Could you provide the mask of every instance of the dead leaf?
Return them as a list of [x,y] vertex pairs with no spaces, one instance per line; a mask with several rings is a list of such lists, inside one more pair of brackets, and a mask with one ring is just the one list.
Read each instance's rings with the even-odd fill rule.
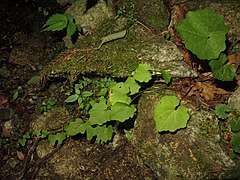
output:
[[189,93],[189,97],[190,96],[198,94],[203,98],[208,101],[209,101],[213,100],[216,94],[221,94],[219,95],[227,94],[227,91],[224,90],[220,88],[218,88],[211,84],[206,82],[196,82],[193,87]]
[[235,68],[237,69],[240,65],[240,55],[234,54],[230,54],[232,55],[228,55],[228,64],[230,64]]
[[21,151],[17,151],[17,156],[20,160],[24,160],[24,158],[25,158],[23,153]]
[[11,135],[10,130],[4,127],[3,128],[3,132],[2,130],[3,137],[7,138],[11,137]]
[[9,106],[9,102],[7,98],[8,97],[2,96],[4,95],[0,95],[0,107],[8,107]]

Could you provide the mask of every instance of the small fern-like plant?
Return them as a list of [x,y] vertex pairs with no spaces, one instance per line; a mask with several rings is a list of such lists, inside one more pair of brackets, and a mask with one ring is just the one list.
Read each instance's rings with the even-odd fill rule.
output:
[[70,15],[65,13],[66,14],[55,14],[50,17],[49,18],[45,24],[44,23],[43,29],[44,27],[43,31],[58,31],[66,29],[67,33],[66,36],[70,38],[76,31],[80,31],[81,30],[81,26],[75,23],[73,16]]

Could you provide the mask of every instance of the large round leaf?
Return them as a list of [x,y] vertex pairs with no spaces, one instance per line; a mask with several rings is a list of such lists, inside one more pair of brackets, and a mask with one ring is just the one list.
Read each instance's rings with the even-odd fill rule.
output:
[[188,12],[185,19],[176,27],[182,36],[184,40],[186,48],[196,55],[197,55],[199,59],[207,59],[205,60],[217,59],[222,51],[226,48],[225,42],[226,38],[226,34],[229,30],[224,23],[224,18],[211,10],[210,8],[206,8],[206,9],[194,11],[195,12]]

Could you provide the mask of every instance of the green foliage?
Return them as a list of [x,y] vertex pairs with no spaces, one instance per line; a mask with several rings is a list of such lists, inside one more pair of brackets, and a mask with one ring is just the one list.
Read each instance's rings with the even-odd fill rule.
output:
[[227,58],[228,57],[224,54],[220,54],[220,56],[219,58],[215,60],[211,60],[209,63],[210,66],[212,70],[214,78],[215,78],[222,81],[233,81],[233,80],[236,75],[236,69],[232,66],[230,64],[226,64]]
[[18,143],[23,146],[25,146],[25,145],[27,141],[27,140],[31,138],[30,135],[29,131],[28,133],[27,131],[23,136],[22,138],[18,139]]
[[226,119],[228,116],[228,112],[229,114],[230,110],[229,106],[228,106],[224,104],[218,104],[215,108],[215,114],[216,114],[218,118],[222,119]]
[[57,31],[61,30],[66,29],[67,33],[67,37],[71,37],[77,30],[80,31],[81,29],[81,27],[75,23],[73,17],[71,15],[67,14],[55,14],[51,16],[44,25],[43,28],[44,28],[43,31]]
[[188,49],[198,56],[199,59],[207,59],[205,60],[218,59],[220,52],[224,51],[226,47],[225,42],[226,38],[226,34],[229,30],[224,23],[224,18],[216,13],[212,10],[210,8],[206,8],[192,12],[188,12],[185,20],[183,20],[181,24],[177,26],[177,29],[180,33],[184,39],[186,48]]
[[128,22],[127,20],[128,25],[132,25],[137,22],[137,16],[135,3],[130,1],[128,4],[123,6],[119,8],[117,12],[118,16],[123,16],[127,17],[127,18]]
[[166,84],[169,84],[170,83],[172,78],[171,74],[167,71],[163,70],[161,70],[161,75],[162,73],[163,79],[164,79]]
[[167,131],[173,132],[181,128],[187,127],[186,126],[187,122],[189,118],[188,111],[185,107],[181,106],[179,106],[180,102],[175,96],[163,96],[157,104],[155,108],[154,114],[154,118],[156,123],[156,128],[158,132]]
[[52,110],[56,108],[57,99],[53,97],[49,98],[46,102],[44,101],[43,101],[40,107],[40,111],[42,112],[46,112],[50,110]]
[[214,78],[223,81],[232,81],[236,75],[236,69],[230,65],[226,63],[227,59],[226,55],[222,53],[226,48],[226,44],[225,43],[226,39],[226,35],[229,29],[224,23],[224,18],[213,11],[209,8],[198,10],[193,12],[189,12],[184,20],[177,26],[177,30],[179,31],[183,38],[185,43],[186,48],[196,55],[197,55],[199,59],[206,60],[210,60],[209,64],[212,70]]
[[240,133],[239,133],[232,135],[232,137],[230,143],[230,144],[233,148],[234,152],[240,153]]
[[[151,68],[148,64],[140,64],[135,71],[132,76],[128,77],[124,82],[116,82],[111,79],[106,77],[101,79],[94,80],[84,77],[74,87],[74,93],[72,94],[67,91],[69,97],[64,101],[67,103],[73,103],[78,102],[79,108],[87,110],[84,114],[81,111],[81,118],[77,118],[65,126],[62,132],[52,133],[45,130],[36,130],[32,133],[32,137],[43,138],[47,138],[52,146],[61,144],[66,138],[80,134],[85,135],[89,141],[95,138],[96,141],[102,143],[106,143],[111,140],[116,130],[114,129],[118,123],[122,123],[131,118],[133,118],[136,112],[136,108],[134,104],[132,104],[132,100],[139,93],[141,86],[140,86],[143,82],[147,83],[152,77],[150,72]],[[175,131],[176,128],[180,128],[187,125],[182,125],[188,118],[187,110],[179,105],[179,101],[173,97],[165,97],[167,101],[170,98],[171,103],[175,103],[174,106],[169,105],[169,107],[163,99],[163,105],[165,109],[170,107],[170,111],[177,111],[169,113],[169,117],[172,114],[176,115],[180,117],[179,122],[172,121],[178,125],[171,128],[171,125],[165,126],[171,131]],[[162,70],[163,77],[164,75],[167,83],[170,81],[170,75]],[[22,140],[19,140],[21,144],[25,144],[29,136],[27,137],[23,137]],[[127,131],[125,131],[128,137],[130,138],[131,134]],[[161,118],[164,122],[168,117],[166,116]],[[161,111],[161,107],[160,110],[156,110],[157,114]],[[64,87],[60,91],[65,92]],[[171,121],[166,123],[173,123]],[[163,113],[167,113],[163,111]]]
[[231,120],[230,123],[231,131],[234,132],[240,132],[240,120]]
[[13,95],[12,100],[15,101],[16,101],[19,96],[23,91],[21,86],[20,86],[17,88],[18,89],[13,91]]
[[148,82],[151,78],[152,74],[151,76],[150,69],[151,71],[150,65],[146,64],[140,64],[139,66],[134,73],[133,76],[134,79],[140,82]]

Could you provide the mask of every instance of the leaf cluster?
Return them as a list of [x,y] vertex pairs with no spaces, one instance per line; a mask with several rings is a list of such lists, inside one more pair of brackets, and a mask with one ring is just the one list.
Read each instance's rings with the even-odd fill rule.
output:
[[80,25],[77,25],[74,21],[74,17],[69,14],[55,14],[51,16],[44,25],[43,28],[44,28],[43,31],[57,31],[61,30],[66,29],[67,33],[67,37],[71,37],[76,31],[80,31],[81,29]]
[[227,48],[225,43],[226,39],[226,34],[229,29],[224,23],[224,18],[216,13],[209,8],[193,11],[188,12],[185,19],[176,27],[182,36],[185,43],[186,48],[196,55],[199,59],[204,60],[210,60],[209,64],[213,73],[214,78],[223,81],[232,81],[236,75],[236,69],[232,66],[226,63],[227,59],[226,55],[222,52]]

